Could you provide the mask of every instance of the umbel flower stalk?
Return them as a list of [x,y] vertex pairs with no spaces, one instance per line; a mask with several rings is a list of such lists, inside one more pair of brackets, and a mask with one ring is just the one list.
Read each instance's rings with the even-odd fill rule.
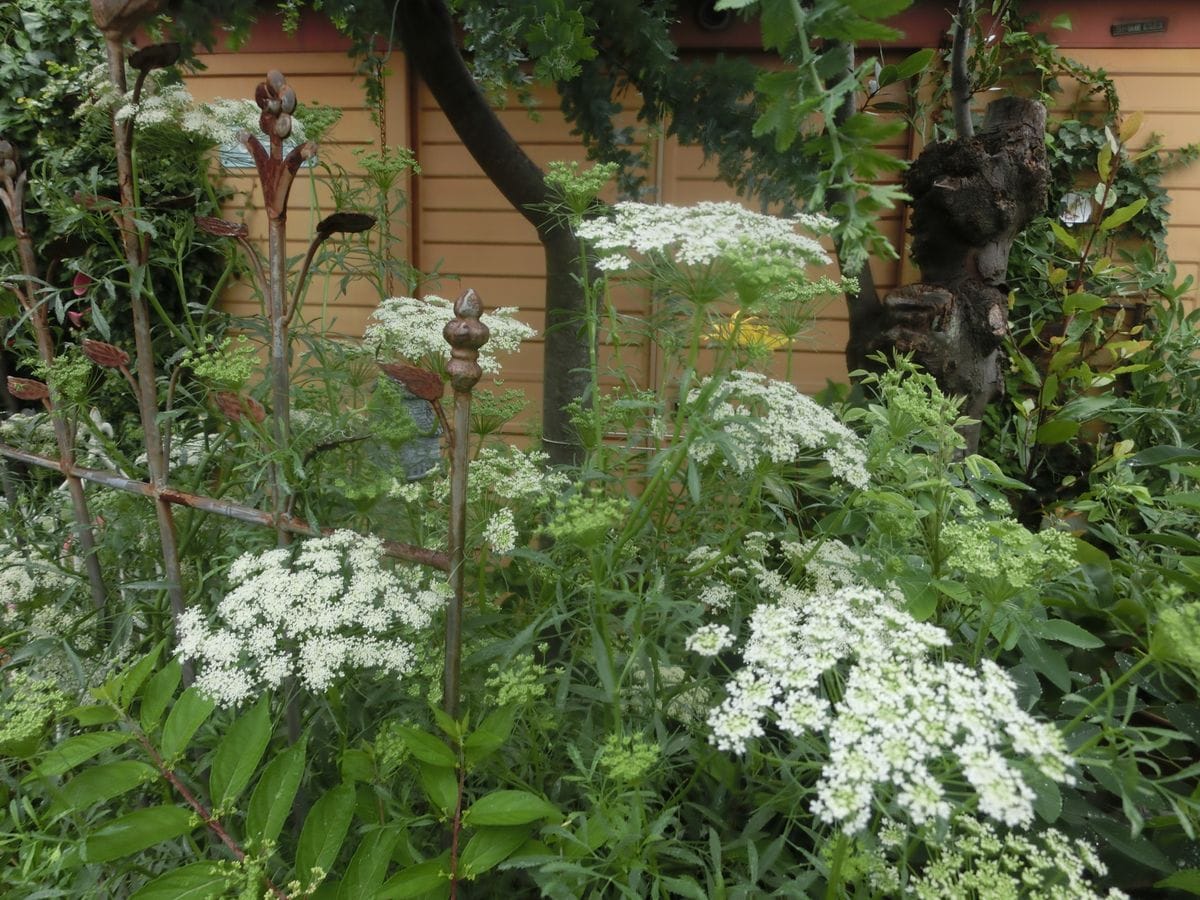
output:
[[[32,239],[25,227],[24,212],[24,196],[27,174],[21,170],[16,149],[7,141],[0,139],[0,197],[12,225],[17,244],[24,282],[20,285],[12,285],[28,317],[34,332],[39,356],[48,369],[53,365],[56,355],[49,327],[46,306],[38,302],[34,288],[39,279],[37,261]],[[42,400],[49,412],[72,505],[75,537],[82,555],[94,606],[99,610],[105,606],[107,594],[98,560],[95,553],[95,535],[81,480],[69,471],[74,464],[74,453],[72,429],[65,415],[55,408],[48,393]]]
[[[148,256],[147,247],[139,237],[134,220],[135,197],[132,160],[133,116],[118,122],[114,109],[113,128],[121,206],[118,216],[122,245],[131,277],[131,309],[134,327],[137,398],[151,483],[158,492],[167,489],[168,468],[158,423],[157,379],[155,371],[148,304],[138,285],[144,282],[137,274],[145,269]],[[143,20],[157,9],[157,0],[92,0],[93,15],[98,28],[105,34],[110,82],[122,97],[127,89],[124,41]],[[177,622],[185,609],[176,529],[170,504],[160,496],[155,499],[156,516],[162,552],[165,581],[173,616]]]

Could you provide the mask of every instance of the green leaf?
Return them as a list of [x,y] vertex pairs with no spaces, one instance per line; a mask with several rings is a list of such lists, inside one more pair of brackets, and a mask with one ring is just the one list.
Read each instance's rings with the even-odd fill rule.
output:
[[159,876],[131,895],[130,900],[208,900],[223,896],[228,886],[228,876],[217,862],[202,861],[189,864]]
[[1194,448],[1162,445],[1143,449],[1129,458],[1130,464],[1136,466],[1150,466],[1167,465],[1177,463],[1190,463],[1200,461],[1200,450]]
[[314,803],[304,822],[296,852],[295,872],[304,887],[314,884],[313,870],[317,868],[328,874],[343,845],[354,812],[355,796],[353,784],[344,783],[330,790]]
[[131,740],[132,734],[117,731],[87,733],[71,737],[49,750],[33,770],[22,782],[27,783],[41,777],[49,777],[63,774],[75,766],[97,755],[105,750],[119,746]]
[[1126,223],[1139,213],[1147,204],[1147,197],[1140,197],[1129,205],[1119,208],[1103,219],[1100,225],[1100,231],[1105,232],[1110,231]]
[[1074,253],[1079,253],[1079,247],[1078,242],[1058,221],[1051,219],[1050,222],[1051,229],[1057,241]]
[[1061,654],[1047,647],[1041,640],[1029,635],[1023,635],[1017,642],[1026,660],[1037,672],[1045,677],[1061,691],[1069,691],[1071,682],[1069,669]]
[[1069,441],[1078,433],[1080,426],[1079,422],[1061,418],[1054,418],[1045,422],[1037,429],[1036,438],[1037,442],[1044,445],[1050,445],[1062,443]]
[[1195,743],[1200,744],[1200,710],[1194,705],[1170,704],[1165,707],[1164,712],[1167,718],[1174,727],[1187,736]]
[[718,11],[731,10],[739,10],[751,6],[759,0],[717,0],[714,6],[714,10]]
[[178,687],[181,677],[182,668],[178,658],[172,658],[169,663],[152,677],[143,692],[139,714],[139,720],[143,730],[148,733],[156,729],[159,725],[168,703]]
[[558,816],[559,810],[543,798],[529,792],[520,790],[501,790],[485,795],[473,803],[463,816],[463,822],[476,827],[490,825],[518,825]]
[[258,766],[267,747],[272,732],[268,694],[264,694],[251,710],[235,721],[222,739],[215,752],[210,777],[210,797],[216,808],[224,808],[238,797],[248,784]]
[[189,687],[179,698],[172,708],[163,727],[160,750],[164,760],[170,761],[183,753],[195,732],[211,714],[215,708],[215,703],[203,695],[194,687]]
[[376,774],[373,760],[370,753],[362,749],[350,748],[343,752],[340,760],[339,769],[343,781],[353,781],[372,782]]
[[1058,819],[1062,812],[1063,803],[1061,793],[1056,782],[1035,769],[1029,769],[1022,772],[1022,777],[1033,790],[1035,795],[1033,803],[1035,811],[1042,820],[1049,824],[1054,822]]
[[110,724],[118,720],[119,714],[113,707],[106,705],[85,705],[76,707],[67,711],[64,715],[75,718],[82,727],[91,727],[103,724]]
[[290,811],[305,769],[306,737],[276,756],[266,767],[252,794],[247,808],[246,833],[262,844],[275,841],[280,833]]
[[485,717],[478,727],[465,739],[463,747],[467,762],[471,765],[476,764],[500,748],[510,736],[516,717],[516,706],[510,705],[495,710]]
[[159,775],[158,771],[147,763],[135,760],[120,760],[87,768],[59,789],[48,811],[51,816],[68,811],[82,811],[97,803],[111,799],[148,782],[155,780]]
[[1105,306],[1106,300],[1098,295],[1085,292],[1078,292],[1068,295],[1063,301],[1063,312],[1068,315],[1073,315],[1081,313],[1090,313]]
[[449,886],[449,856],[448,851],[439,857],[423,862],[405,869],[387,881],[377,896],[377,900],[405,900],[422,897],[431,892]]
[[193,828],[191,811],[177,806],[157,806],[133,811],[124,815],[92,832],[86,839],[84,849],[86,861],[92,863],[113,860],[139,852],[157,844],[189,833]]
[[1189,869],[1182,869],[1155,883],[1156,888],[1181,890],[1194,895],[1200,895],[1200,869],[1193,868]]
[[913,53],[896,65],[898,78],[905,79],[912,77],[925,70],[935,56],[935,51],[931,49],[924,49]]
[[153,671],[165,640],[158,643],[155,647],[124,673],[121,680],[118,696],[118,704],[124,711],[128,709],[141,686]]
[[353,855],[338,890],[337,900],[356,900],[360,898],[375,897],[385,878],[389,862],[402,833],[401,828],[389,827],[371,831],[363,837]]
[[1071,30],[1073,26],[1070,15],[1065,13],[1055,16],[1051,23],[1051,28],[1054,29]]
[[529,838],[529,826],[487,827],[478,829],[466,844],[459,861],[460,870],[466,878],[473,879],[493,868],[514,853]]
[[422,763],[419,768],[420,782],[432,805],[436,808],[445,816],[453,812],[457,804],[458,792],[458,783],[455,771],[444,767],[431,765]]
[[1083,649],[1094,649],[1104,646],[1104,642],[1073,622],[1059,619],[1031,622],[1029,631],[1040,637],[1064,643]]
[[430,765],[453,768],[457,767],[457,759],[452,751],[438,738],[420,730],[406,726],[402,726],[395,729],[415,758]]

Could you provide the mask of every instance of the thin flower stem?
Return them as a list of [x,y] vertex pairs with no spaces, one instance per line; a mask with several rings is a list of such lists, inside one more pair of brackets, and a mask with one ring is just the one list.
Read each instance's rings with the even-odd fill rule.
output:
[[[1145,666],[1152,661],[1153,657],[1147,654],[1131,666],[1127,671],[1110,683],[1108,687],[1081,710],[1061,731],[1064,736],[1069,735],[1096,709]],[[1077,754],[1083,748],[1076,749]]]

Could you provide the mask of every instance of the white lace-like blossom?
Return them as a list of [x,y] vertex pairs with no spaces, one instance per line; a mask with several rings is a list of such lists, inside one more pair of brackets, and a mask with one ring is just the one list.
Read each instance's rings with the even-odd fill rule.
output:
[[[854,833],[867,827],[875,810],[893,806],[915,825],[946,821],[952,813],[955,800],[944,789],[945,775],[953,772],[973,790],[980,812],[1013,828],[1032,822],[1034,793],[1010,760],[1018,755],[1052,781],[1071,782],[1070,761],[1057,730],[1032,718],[1018,703],[1013,682],[1001,668],[986,660],[978,669],[931,660],[932,651],[950,644],[949,636],[939,627],[914,620],[893,598],[876,589],[853,584],[828,592],[809,592],[787,585],[769,590],[776,602],[758,605],[749,618],[749,635],[742,649],[743,667],[736,672],[725,699],[708,717],[713,741],[721,749],[742,753],[750,740],[763,734],[766,721],[797,738],[824,733],[830,754],[818,782],[813,811],[822,820]],[[836,669],[841,675],[841,691],[833,697],[826,692],[828,674]]]
[[734,643],[734,637],[731,631],[727,626],[719,624],[710,624],[701,627],[686,640],[685,645],[688,650],[703,656],[714,657]]
[[[383,356],[401,357],[415,363],[429,359],[441,361],[450,359],[450,347],[443,335],[444,326],[455,317],[452,301],[431,294],[422,298],[398,297],[385,299],[375,311],[364,335],[365,345]],[[485,373],[496,374],[502,369],[495,354],[517,352],[522,342],[534,338],[538,332],[516,318],[517,308],[499,308],[483,315],[480,320],[489,328],[489,339],[480,349],[479,364]]]
[[801,214],[787,219],[756,213],[732,202],[705,202],[687,207],[629,202],[615,204],[610,216],[587,220],[577,225],[576,234],[600,254],[595,264],[600,270],[617,271],[628,269],[639,256],[663,255],[684,266],[707,266],[719,261],[733,261],[745,268],[783,264],[802,270],[811,265],[828,265],[829,257],[816,239],[796,232],[798,226],[810,231],[827,232],[835,225],[827,217]]
[[[712,425],[712,435],[696,438],[689,449],[689,456],[699,464],[719,453],[740,475],[753,470],[762,459],[769,459],[776,463],[793,462],[803,451],[820,451],[830,466],[834,476],[857,488],[865,488],[869,483],[865,447],[861,439],[832,413],[788,383],[775,380],[756,372],[733,371],[717,388],[705,416]],[[689,402],[696,403],[708,383],[707,379],[689,394]]]
[[199,662],[198,688],[224,706],[239,704],[264,688],[274,688],[293,675],[310,691],[321,692],[351,669],[372,668],[402,677],[415,663],[411,637],[425,629],[447,600],[447,588],[438,581],[426,585],[420,572],[404,568],[387,569],[381,566],[382,542],[377,538],[340,530],[328,536],[303,542],[295,551],[282,548],[240,557],[228,570],[235,587],[219,602],[212,622],[198,606],[187,611],[179,621],[179,656]]
[[483,531],[483,539],[487,543],[494,553],[502,555],[510,553],[516,546],[518,538],[518,532],[515,522],[513,511],[506,507],[500,510],[489,519]]

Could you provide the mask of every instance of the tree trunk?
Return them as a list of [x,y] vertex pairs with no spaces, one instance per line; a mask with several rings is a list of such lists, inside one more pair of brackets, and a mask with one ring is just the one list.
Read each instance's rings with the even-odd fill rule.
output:
[[[1003,98],[991,103],[978,135],[929,145],[905,175],[905,188],[912,197],[912,255],[922,272],[922,282],[901,287],[884,297],[881,312],[856,339],[866,350],[908,352],[935,377],[945,393],[964,397],[963,414],[979,420],[989,403],[1004,393],[1002,341],[1007,332],[1007,262],[1013,239],[1044,208],[1048,177],[1044,143],[1046,113],[1042,104],[1019,98]],[[976,425],[966,432],[969,453],[978,446],[979,429]]]
[[583,396],[588,382],[589,353],[582,334],[583,286],[576,280],[578,245],[566,224],[548,210],[552,199],[541,171],[501,123],[471,75],[459,51],[452,19],[443,0],[401,0],[396,9],[396,24],[410,62],[435,97],[467,151],[514,208],[533,224],[546,254],[546,330],[544,338],[543,438],[545,449],[554,464],[576,462],[582,457],[581,445],[567,416],[566,405]]

